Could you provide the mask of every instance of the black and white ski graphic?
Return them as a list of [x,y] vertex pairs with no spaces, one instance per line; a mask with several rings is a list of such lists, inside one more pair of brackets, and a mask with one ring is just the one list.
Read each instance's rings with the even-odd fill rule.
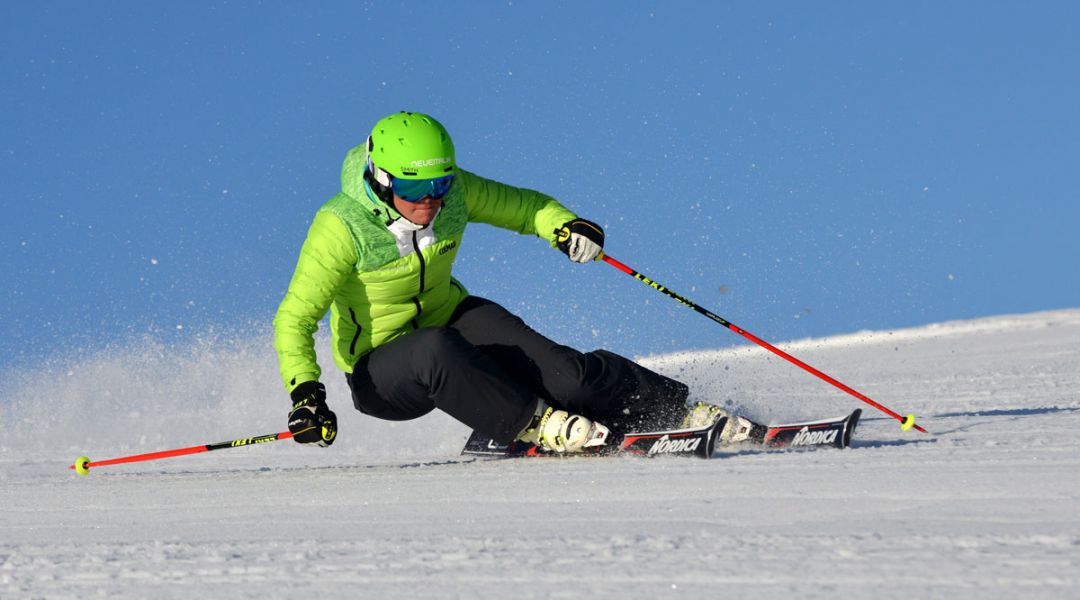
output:
[[[726,417],[703,428],[631,433],[621,436],[613,435],[607,445],[588,449],[584,452],[564,455],[570,457],[593,456],[608,456],[616,454],[627,454],[651,456],[660,455],[687,455],[708,458],[715,450],[717,439],[726,421]],[[516,441],[508,443],[499,443],[486,436],[474,431],[463,448],[462,455],[473,455],[507,457],[524,457],[565,456],[530,443]]]
[[767,447],[779,448],[824,446],[840,448],[845,448],[849,446],[852,434],[858,423],[861,413],[861,409],[856,409],[846,417],[788,424],[768,426],[760,443]]
[[[648,432],[635,432],[613,437],[610,443],[583,453],[568,455],[572,457],[589,456],[634,455],[646,456],[677,455],[710,458],[718,447],[718,439],[726,423],[726,417],[710,425],[696,429],[682,429]],[[792,448],[797,447],[847,447],[862,411],[858,409],[844,417],[763,427],[749,440],[736,444],[721,446],[720,449],[735,449],[747,447]],[[529,443],[521,442],[500,443],[474,431],[463,448],[462,455],[517,457],[563,456]]]

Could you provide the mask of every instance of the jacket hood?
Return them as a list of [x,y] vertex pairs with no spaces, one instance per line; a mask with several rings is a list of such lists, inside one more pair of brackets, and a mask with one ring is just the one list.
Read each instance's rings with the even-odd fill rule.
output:
[[367,209],[381,216],[388,215],[384,222],[396,221],[402,216],[392,207],[379,200],[365,180],[363,176],[367,160],[366,144],[360,144],[350,149],[347,153],[343,163],[341,175],[341,189],[344,194],[358,201]]

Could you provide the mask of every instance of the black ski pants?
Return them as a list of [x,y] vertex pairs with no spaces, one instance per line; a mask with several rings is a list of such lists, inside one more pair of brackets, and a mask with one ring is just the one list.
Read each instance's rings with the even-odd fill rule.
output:
[[358,361],[348,379],[356,408],[367,415],[388,420],[406,420],[418,418],[437,408],[499,442],[511,441],[529,424],[540,398],[552,406],[592,418],[618,432],[666,427],[683,414],[688,391],[686,385],[656,373],[614,353],[602,350],[584,353],[548,340],[495,302],[471,295],[460,304],[446,327],[421,328],[373,350]]

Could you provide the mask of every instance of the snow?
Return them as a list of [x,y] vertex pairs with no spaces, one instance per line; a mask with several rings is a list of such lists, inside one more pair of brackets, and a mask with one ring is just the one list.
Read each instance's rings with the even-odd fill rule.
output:
[[1080,308],[790,342],[780,346],[902,414],[913,412],[932,435],[900,431],[898,423],[759,349],[749,347],[645,358],[644,363],[691,383],[697,397],[715,399],[762,421],[780,421],[838,415],[863,405],[864,417],[849,450],[719,452],[713,459],[641,458],[492,461],[457,456],[468,431],[440,414],[409,423],[374,422],[350,410],[343,381],[326,377],[341,424],[340,442],[326,451],[280,442],[140,464],[105,467],[78,478],[66,466],[82,452],[98,459],[272,432],[282,428],[287,402],[277,384],[269,338],[210,340],[185,348],[166,348],[147,342],[13,374],[0,404],[0,598],[342,595],[346,597],[536,597],[736,595],[750,597],[832,597],[841,592],[857,598],[1080,597],[1080,443]]

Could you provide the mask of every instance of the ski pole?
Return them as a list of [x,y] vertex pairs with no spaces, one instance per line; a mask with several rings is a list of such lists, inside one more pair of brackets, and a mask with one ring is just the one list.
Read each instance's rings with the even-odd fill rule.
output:
[[661,292],[690,308],[812,374],[901,422],[901,428],[906,431],[912,428],[927,434],[926,429],[915,423],[915,414],[909,414],[905,417],[884,406],[841,382],[763,340],[660,284],[646,277],[628,266],[605,254],[601,254],[599,258],[610,265]]
[[80,475],[87,475],[90,468],[126,463],[147,461],[211,451],[264,443],[291,438],[293,434],[289,431],[284,431],[279,433],[239,439],[216,443],[177,449],[128,456],[93,462],[86,456],[79,457],[68,469],[73,469]]

